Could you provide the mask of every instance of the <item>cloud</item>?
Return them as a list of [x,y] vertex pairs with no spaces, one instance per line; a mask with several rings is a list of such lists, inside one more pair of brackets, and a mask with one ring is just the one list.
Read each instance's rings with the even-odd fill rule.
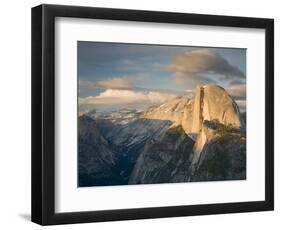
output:
[[231,85],[225,88],[228,93],[230,94],[237,104],[239,107],[241,112],[242,111],[246,111],[246,84],[237,84],[235,85]]
[[216,83],[215,79],[211,79],[203,75],[196,74],[184,73],[177,72],[172,78],[179,86],[190,89],[194,89],[197,85],[202,85]]
[[[209,49],[201,49],[183,53],[178,53],[170,64],[166,66],[166,70],[176,73],[173,78],[178,84],[182,84],[187,83],[192,87],[199,84],[217,83],[218,80],[233,80],[233,77],[240,79],[246,78],[244,74],[238,67],[232,65],[225,59],[219,54]],[[218,79],[210,78],[210,75],[207,74],[214,74],[218,75]]]
[[142,91],[126,90],[110,89],[105,90],[105,91],[94,97],[92,96],[84,98],[79,98],[79,106],[86,105],[91,105],[101,107],[112,107],[112,108],[128,106],[135,108],[155,104],[161,103],[172,98],[174,98],[178,95],[171,93],[167,92],[147,91],[146,92]]
[[245,100],[246,98],[246,84],[239,84],[235,85],[231,85],[225,88],[228,93],[235,99],[239,100],[240,99]]
[[246,100],[236,100],[236,102],[239,107],[241,112],[245,112],[246,110]]
[[118,77],[111,79],[107,80],[103,80],[98,82],[86,81],[79,81],[79,87],[83,88],[96,89],[98,88],[103,89],[117,89],[124,90],[133,89],[134,87],[127,77]]

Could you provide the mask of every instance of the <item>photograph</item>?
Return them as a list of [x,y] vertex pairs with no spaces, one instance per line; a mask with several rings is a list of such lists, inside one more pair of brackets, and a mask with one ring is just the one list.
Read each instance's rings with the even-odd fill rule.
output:
[[125,185],[172,183],[204,182],[234,180],[246,180],[246,56],[246,48],[179,46],[172,45],[119,43],[84,41],[77,41],[77,81],[78,93],[77,104],[78,178],[78,187]]
[[[252,227],[254,220],[260,219],[261,211],[274,211],[274,205],[274,129],[275,125],[274,112],[274,24],[276,20],[266,11],[253,11],[248,15],[242,12],[238,17],[234,7],[229,13],[222,11],[217,14],[205,14],[195,9],[183,9],[172,11],[152,7],[152,1],[146,8],[131,7],[123,5],[118,8],[108,7],[44,4],[33,6],[31,10],[31,96],[30,112],[31,150],[31,195],[31,221],[40,225],[80,224],[94,222],[109,222],[161,218],[188,217],[199,216],[212,215],[238,213],[245,229],[243,213],[256,212],[246,225]],[[207,12],[217,12],[218,5],[212,3],[208,5],[214,9]],[[255,226],[268,225],[268,218]],[[201,229],[199,221],[193,224]],[[12,165],[6,164],[8,173]],[[22,49],[26,49],[26,45],[21,45]],[[226,224],[232,221],[224,219]]]

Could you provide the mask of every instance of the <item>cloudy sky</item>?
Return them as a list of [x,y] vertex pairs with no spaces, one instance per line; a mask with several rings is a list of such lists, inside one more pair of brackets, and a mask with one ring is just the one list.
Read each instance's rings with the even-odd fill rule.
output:
[[217,84],[225,88],[231,94],[238,104],[241,110],[245,111],[246,99],[246,49],[241,49],[171,46],[148,45],[93,42],[78,42],[78,73],[79,95],[79,109],[81,112],[93,109],[110,111],[122,108],[143,108],[153,104],[161,103],[165,101],[181,95],[192,96],[196,85],[213,84]]

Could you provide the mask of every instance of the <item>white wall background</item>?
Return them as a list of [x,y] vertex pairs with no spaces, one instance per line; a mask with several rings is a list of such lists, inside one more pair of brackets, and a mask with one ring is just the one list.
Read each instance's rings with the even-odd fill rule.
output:
[[[104,1],[100,0],[91,1],[81,0],[67,0],[44,1],[31,0],[27,1],[13,0],[1,2],[0,64],[0,109],[0,179],[1,183],[0,196],[0,229],[39,229],[39,226],[30,222],[30,171],[31,167],[30,162],[30,126],[31,122],[30,113],[31,106],[30,101],[30,36],[31,32],[30,27],[30,8],[41,3],[79,5],[104,7],[183,12],[213,14],[275,18],[275,118],[281,117],[280,91],[281,81],[279,77],[281,70],[279,64],[281,50],[280,41],[281,33],[280,29],[281,23],[280,6],[277,0],[250,1],[240,0],[231,1],[219,0],[204,1],[200,0],[195,1],[179,0],[168,1],[160,0],[143,0],[139,1],[121,0],[117,1],[111,0]],[[248,213],[192,217],[187,217],[147,220],[129,221],[89,224],[80,224],[64,226],[55,226],[54,229],[90,229],[94,228],[103,229],[150,229],[154,228],[163,229],[229,229],[278,229],[277,225],[281,225],[281,167],[281,154],[281,124],[280,119],[275,119],[275,212]]]

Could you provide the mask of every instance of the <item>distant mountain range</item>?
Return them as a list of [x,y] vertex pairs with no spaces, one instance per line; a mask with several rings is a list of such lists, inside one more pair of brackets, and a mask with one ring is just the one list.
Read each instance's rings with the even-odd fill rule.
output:
[[136,110],[124,109],[112,112],[103,112],[91,111],[78,117],[78,158],[79,186],[94,186],[161,183],[204,181],[237,180],[246,179],[246,113],[241,114],[237,105],[230,95],[221,86],[211,85],[197,87],[193,98],[179,97],[156,106],[152,106],[144,110]]

